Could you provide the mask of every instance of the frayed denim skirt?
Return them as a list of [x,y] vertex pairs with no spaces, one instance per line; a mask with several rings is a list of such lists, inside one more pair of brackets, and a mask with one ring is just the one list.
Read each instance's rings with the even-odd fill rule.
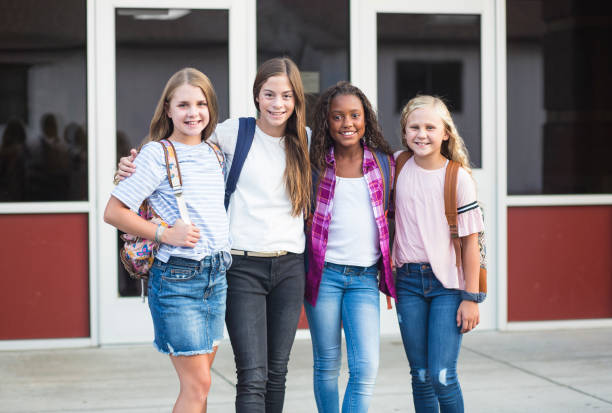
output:
[[166,264],[156,259],[150,271],[148,286],[148,300],[154,326],[155,335],[154,346],[162,353],[177,356],[185,356],[212,353],[214,348],[223,338],[227,288],[226,271],[232,260],[228,252],[218,252],[199,261],[178,257],[171,257]]

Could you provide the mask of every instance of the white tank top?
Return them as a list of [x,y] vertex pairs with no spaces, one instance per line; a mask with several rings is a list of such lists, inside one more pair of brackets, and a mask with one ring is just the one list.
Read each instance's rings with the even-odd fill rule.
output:
[[379,235],[374,216],[369,190],[365,177],[357,178],[350,178],[336,177],[336,182],[332,210],[332,215],[329,227],[327,247],[324,260],[336,264],[368,267],[373,265],[380,259]]

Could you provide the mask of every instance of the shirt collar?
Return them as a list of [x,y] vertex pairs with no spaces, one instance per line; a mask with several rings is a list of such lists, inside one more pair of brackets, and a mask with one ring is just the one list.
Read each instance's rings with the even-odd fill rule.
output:
[[[377,166],[372,150],[362,141],[362,145],[364,149],[364,153],[363,164],[362,168],[364,173]],[[325,157],[326,163],[330,166],[336,167],[335,166],[334,148],[332,144],[329,150]]]

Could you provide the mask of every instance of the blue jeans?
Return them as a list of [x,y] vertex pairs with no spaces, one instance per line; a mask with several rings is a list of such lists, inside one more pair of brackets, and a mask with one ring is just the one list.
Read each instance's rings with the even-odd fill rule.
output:
[[173,256],[165,264],[156,258],[151,269],[148,285],[148,300],[154,326],[155,337],[154,346],[162,353],[177,356],[186,356],[211,353],[222,338],[226,306],[226,293],[227,287],[226,270],[231,261],[229,252],[218,252],[199,261]]
[[398,295],[396,307],[404,348],[410,364],[414,404],[417,413],[436,413],[440,411],[444,413],[456,413],[464,411],[463,398],[456,370],[462,336],[456,322],[456,315],[461,299],[459,290],[447,289],[438,281],[429,264],[425,263],[414,264],[410,263],[398,268],[396,287]]
[[338,377],[341,364],[341,327],[345,332],[349,373],[349,378],[342,407],[342,413],[367,412],[374,387],[379,363],[379,340],[380,318],[379,297],[376,266],[368,267],[348,266],[329,263],[325,263],[317,301],[314,307],[305,301],[305,309],[310,328],[313,348],[314,368],[314,392],[319,413],[339,413]]

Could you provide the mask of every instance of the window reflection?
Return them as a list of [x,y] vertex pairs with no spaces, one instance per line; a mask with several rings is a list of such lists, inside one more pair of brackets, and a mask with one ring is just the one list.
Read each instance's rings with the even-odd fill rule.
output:
[[0,13],[0,24],[3,34],[0,40],[0,134],[0,202],[65,201],[87,200],[87,169],[86,88],[86,23],[85,2],[81,0],[61,0],[47,4],[41,9],[35,0],[5,0],[2,9],[10,11]]
[[559,6],[557,2],[542,0],[507,0],[507,46],[508,118],[507,127],[508,193],[513,195],[540,194],[592,194],[612,193],[612,167],[608,157],[611,148],[610,133],[612,129],[612,100],[608,97],[612,86],[612,10],[607,2],[572,2],[571,6]]
[[481,164],[481,112],[480,99],[481,95],[480,62],[480,16],[476,15],[404,14],[378,13],[377,18],[378,66],[378,94],[379,120],[387,139],[396,150],[401,147],[400,115],[403,105],[417,94],[427,94],[441,96],[447,104],[469,151],[472,164],[479,168]]

